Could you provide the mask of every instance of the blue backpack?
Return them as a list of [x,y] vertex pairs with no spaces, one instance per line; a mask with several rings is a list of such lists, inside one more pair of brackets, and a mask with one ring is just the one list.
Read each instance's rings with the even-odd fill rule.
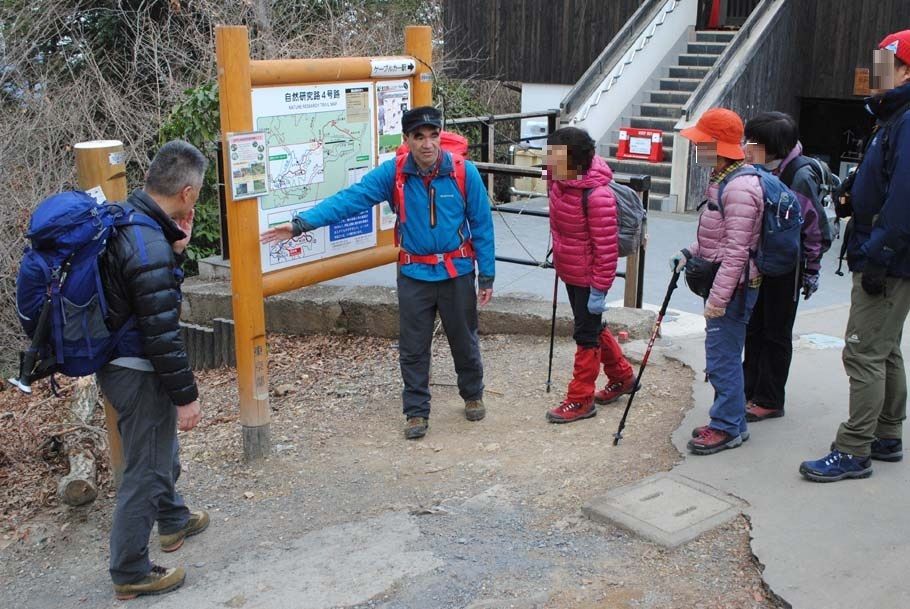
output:
[[116,204],[100,204],[91,196],[79,190],[55,194],[41,202],[31,216],[27,236],[32,245],[25,248],[16,283],[16,300],[18,316],[26,333],[32,340],[30,347],[20,354],[20,377],[9,381],[23,391],[30,394],[32,381],[57,373],[69,376],[82,376],[94,373],[109,361],[118,342],[135,323],[133,318],[113,334],[107,326],[108,309],[99,269],[100,256],[104,253],[108,240],[119,229],[133,225],[142,225],[161,231],[160,225],[147,216]]
[[761,232],[756,252],[750,252],[761,274],[773,277],[786,275],[797,268],[801,259],[801,229],[803,222],[801,207],[797,194],[789,188],[777,177],[762,167],[749,165],[735,171],[723,180],[719,186],[718,205],[723,216],[722,194],[727,183],[736,177],[752,175],[759,177],[764,197]]

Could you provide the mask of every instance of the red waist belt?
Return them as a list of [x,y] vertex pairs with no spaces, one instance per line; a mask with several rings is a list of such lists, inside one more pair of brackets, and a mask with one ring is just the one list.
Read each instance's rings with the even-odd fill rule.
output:
[[459,248],[452,251],[440,254],[418,255],[410,253],[404,250],[400,250],[398,259],[400,265],[405,265],[413,263],[419,263],[435,265],[444,264],[449,277],[453,278],[457,276],[457,271],[453,262],[454,258],[463,258],[476,259],[476,254],[472,243],[469,239]]

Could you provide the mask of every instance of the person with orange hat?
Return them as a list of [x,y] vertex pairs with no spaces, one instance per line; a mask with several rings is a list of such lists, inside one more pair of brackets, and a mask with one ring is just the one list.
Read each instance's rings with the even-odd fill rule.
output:
[[712,167],[705,201],[698,207],[701,211],[695,243],[675,254],[670,261],[672,271],[685,272],[689,288],[705,299],[706,336],[705,343],[707,374],[716,394],[710,413],[710,423],[695,429],[687,448],[694,454],[705,455],[740,446],[749,436],[746,420],[744,382],[741,355],[743,350],[747,325],[758,295],[761,276],[750,252],[755,251],[759,239],[763,206],[763,193],[759,178],[754,175],[732,175],[744,166],[745,155],[741,144],[744,132],[743,120],[734,112],[723,108],[712,108],[699,118],[695,126],[681,131],[681,135],[695,144],[697,165]]
[[849,379],[849,419],[841,424],[829,454],[817,460],[802,462],[799,472],[810,481],[827,482],[851,478],[865,478],[872,474],[871,460],[898,462],[902,459],[902,422],[906,417],[907,384],[900,344],[905,321],[910,309],[910,151],[910,29],[889,35],[883,39],[874,55],[874,85],[878,92],[866,100],[866,109],[878,119],[876,129],[855,176],[849,197],[853,212],[847,246],[847,262],[854,278],[842,360]]

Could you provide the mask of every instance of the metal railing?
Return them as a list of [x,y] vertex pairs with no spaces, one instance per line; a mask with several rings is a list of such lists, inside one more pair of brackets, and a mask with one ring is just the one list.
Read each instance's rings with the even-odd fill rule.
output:
[[[677,8],[681,0],[646,0],[625,24],[564,98],[560,106],[564,120],[573,120],[582,109],[588,98],[597,90],[599,95],[585,108],[585,115],[580,118],[585,119],[590,108],[598,104],[603,93],[608,92],[622,75],[627,65],[631,64],[635,57],[656,34],[657,28],[665,22],[666,16]],[[612,69],[613,75],[607,75]]]
[[[644,270],[645,262],[647,225],[645,220],[642,229],[642,240],[638,252],[626,257],[626,271],[617,271],[616,276],[625,279],[624,307],[641,308],[643,304]],[[518,177],[543,178],[543,169],[538,167],[522,167],[503,164],[479,162],[474,164],[480,173],[491,175],[503,175],[513,178]],[[644,206],[647,210],[651,185],[651,175],[614,174],[613,179],[619,183],[628,186],[640,194]],[[530,209],[525,207],[500,203],[492,206],[497,213],[544,218],[549,218],[549,211]],[[540,261],[503,256],[496,256],[497,261],[546,269],[554,266],[548,261]],[[541,194],[541,199],[546,196]]]
[[724,74],[729,63],[736,54],[749,39],[752,34],[757,22],[765,16],[774,2],[778,2],[783,0],[761,0],[749,16],[743,25],[717,60],[715,64],[689,98],[681,110],[682,119],[688,121],[697,108],[701,104],[717,82]]

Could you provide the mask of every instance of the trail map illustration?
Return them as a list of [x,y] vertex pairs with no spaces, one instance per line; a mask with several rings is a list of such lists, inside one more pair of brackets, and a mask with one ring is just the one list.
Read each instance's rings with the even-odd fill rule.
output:
[[[313,207],[326,198],[359,181],[363,175],[376,165],[374,141],[375,125],[372,83],[338,83],[329,85],[309,85],[252,89],[254,128],[268,132],[269,194],[260,199],[261,226],[270,226],[291,220],[295,213]],[[360,215],[282,243],[262,247],[263,272],[374,246],[376,242],[375,210],[370,209]]]

